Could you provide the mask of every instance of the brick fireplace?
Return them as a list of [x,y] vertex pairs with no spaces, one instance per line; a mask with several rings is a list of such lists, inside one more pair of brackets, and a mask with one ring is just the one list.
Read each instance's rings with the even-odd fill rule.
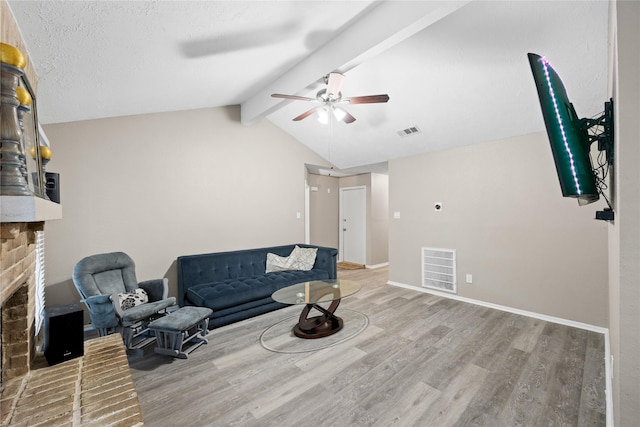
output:
[[28,223],[1,223],[0,228],[0,234],[2,267],[0,275],[0,305],[1,309],[0,332],[1,370],[0,387],[9,380],[24,375],[28,372],[34,359],[36,346],[35,325],[35,302],[36,232],[44,230],[44,222],[30,222]]
[[42,356],[36,353],[36,233],[44,230],[44,222],[6,223],[2,222],[0,226],[2,268],[0,278],[0,301],[1,305],[0,324],[2,374],[0,378],[0,425],[5,426],[45,425],[54,427],[61,426],[91,426],[120,425],[143,427],[144,422],[121,336],[117,334],[85,341],[84,355],[53,366],[46,366]]

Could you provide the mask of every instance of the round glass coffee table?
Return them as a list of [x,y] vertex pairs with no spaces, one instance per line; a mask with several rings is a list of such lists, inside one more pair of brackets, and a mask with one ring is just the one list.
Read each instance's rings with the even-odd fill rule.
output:
[[[275,301],[290,305],[306,304],[299,317],[299,322],[291,329],[297,337],[309,339],[326,337],[335,333],[343,328],[343,320],[334,314],[342,298],[352,295],[359,291],[362,286],[357,282],[349,280],[334,279],[305,282],[293,285],[279,290],[273,293],[272,297]],[[322,314],[315,316],[309,316],[313,308]],[[326,309],[318,304],[325,302],[330,302],[330,306]]]

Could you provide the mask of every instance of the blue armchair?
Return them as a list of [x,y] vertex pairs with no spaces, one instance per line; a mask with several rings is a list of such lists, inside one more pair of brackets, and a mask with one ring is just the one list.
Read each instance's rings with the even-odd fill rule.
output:
[[[82,259],[74,266],[73,281],[84,302],[88,308],[93,326],[98,330],[101,336],[116,332],[121,332],[127,349],[138,349],[154,341],[155,337],[148,329],[147,324],[163,315],[167,308],[175,304],[175,297],[167,297],[168,291],[167,279],[159,279],[137,282],[134,261],[123,251],[89,256]],[[120,301],[120,295],[135,292],[136,289],[143,289],[149,301],[123,310]]]

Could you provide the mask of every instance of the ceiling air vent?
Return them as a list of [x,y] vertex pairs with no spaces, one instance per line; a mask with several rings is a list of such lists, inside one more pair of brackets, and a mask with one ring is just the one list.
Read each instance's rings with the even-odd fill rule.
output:
[[397,134],[401,137],[407,137],[407,136],[415,134],[422,133],[418,126],[412,126],[405,129],[398,131]]

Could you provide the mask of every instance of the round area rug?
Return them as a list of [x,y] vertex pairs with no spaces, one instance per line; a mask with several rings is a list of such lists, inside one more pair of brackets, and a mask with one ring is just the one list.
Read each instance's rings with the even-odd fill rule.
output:
[[313,339],[304,339],[297,337],[293,334],[292,329],[297,323],[299,319],[299,314],[294,316],[288,317],[266,329],[260,336],[260,343],[267,350],[280,353],[299,353],[315,351],[333,346],[355,337],[367,327],[369,320],[367,316],[361,313],[354,311],[345,309],[341,309],[336,314],[344,320],[344,326],[340,331],[332,335],[326,337]]

